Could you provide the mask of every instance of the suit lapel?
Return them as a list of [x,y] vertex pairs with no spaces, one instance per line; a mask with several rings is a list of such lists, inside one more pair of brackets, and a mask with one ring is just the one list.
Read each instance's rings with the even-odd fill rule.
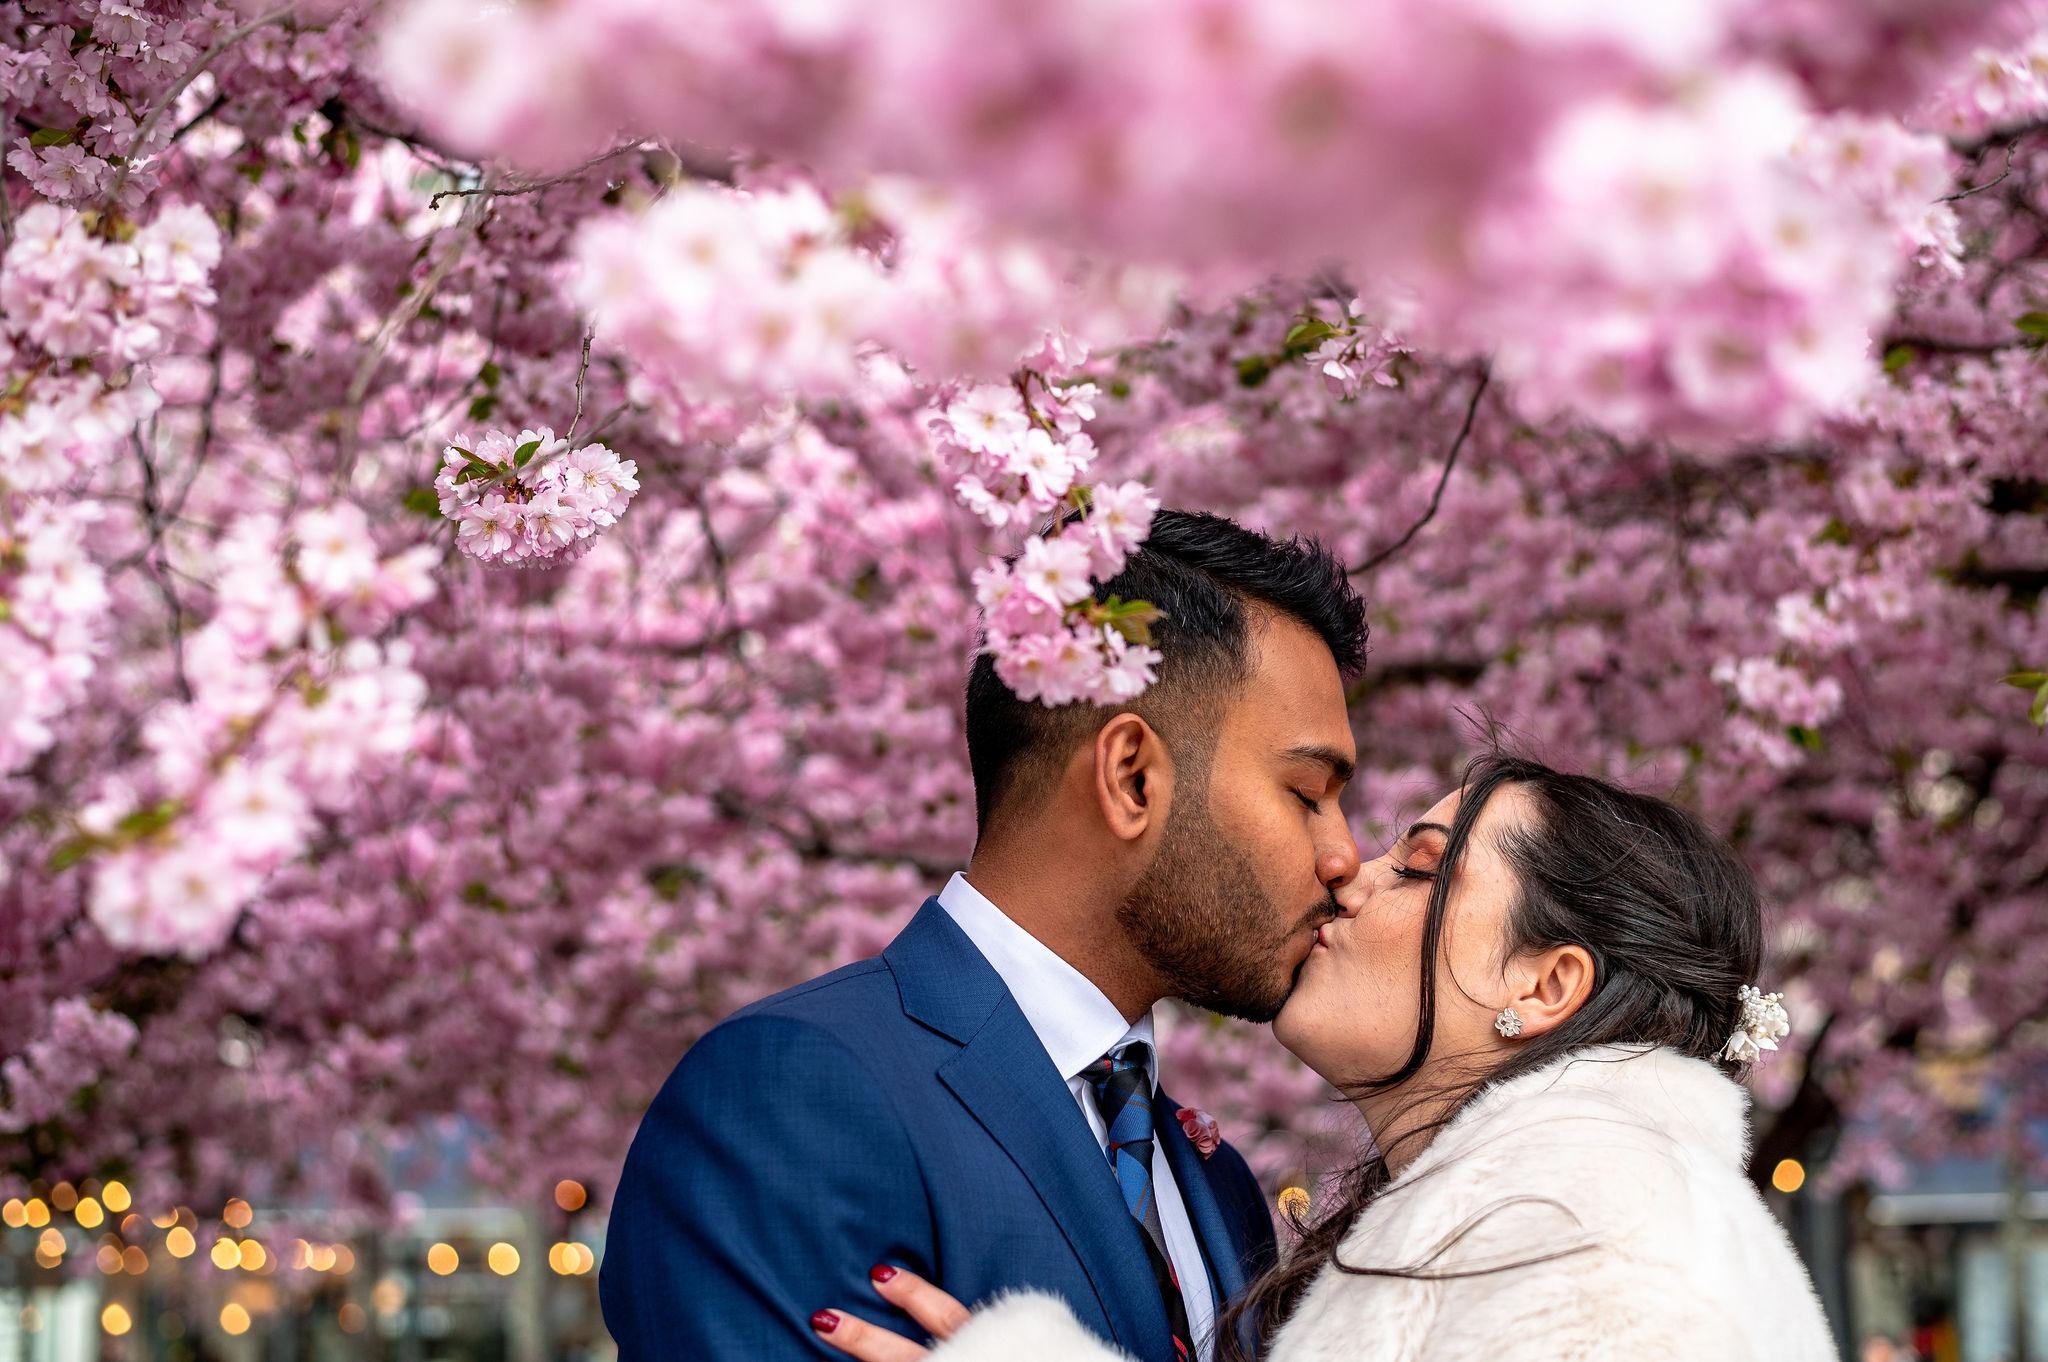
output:
[[883,954],[895,974],[908,1016],[961,1043],[961,1049],[939,1066],[937,1074],[1021,1171],[1075,1252],[1120,1347],[1150,1362],[1172,1362],[1168,1323],[1136,1223],[1125,1208],[1116,1180],[1071,1092],[998,975],[933,899]]
[[1181,1197],[1207,1256],[1219,1314],[1224,1301],[1239,1293],[1245,1286],[1244,1260],[1246,1249],[1241,1226],[1224,1215],[1208,1177],[1207,1163],[1189,1140],[1177,1116],[1178,1105],[1161,1089],[1155,1096],[1155,1128],[1160,1147],[1165,1153]]

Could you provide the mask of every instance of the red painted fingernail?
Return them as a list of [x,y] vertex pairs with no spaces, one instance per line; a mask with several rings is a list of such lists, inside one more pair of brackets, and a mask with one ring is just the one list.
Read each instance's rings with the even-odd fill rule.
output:
[[829,1334],[835,1331],[841,1321],[839,1316],[835,1312],[828,1310],[821,1310],[814,1313],[810,1321],[812,1328],[819,1333]]
[[898,1274],[898,1269],[888,1265],[877,1265],[871,1268],[870,1273],[872,1280],[878,1284],[888,1283]]

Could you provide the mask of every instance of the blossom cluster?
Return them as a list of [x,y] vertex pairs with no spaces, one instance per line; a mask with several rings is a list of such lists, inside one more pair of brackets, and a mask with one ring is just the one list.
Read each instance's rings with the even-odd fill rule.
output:
[[125,239],[110,239],[89,229],[91,218],[40,202],[18,217],[0,275],[0,370],[10,378],[9,401],[0,406],[0,486],[30,492],[52,490],[105,460],[159,404],[142,365],[170,352],[197,349],[211,332],[212,272],[222,253],[218,229],[203,210],[193,205],[171,205]]
[[463,552],[481,561],[533,566],[569,561],[586,551],[595,532],[616,522],[639,488],[636,462],[622,459],[600,442],[573,448],[546,426],[518,431],[517,437],[495,429],[474,440],[461,436],[445,449],[435,485],[440,513],[457,525],[457,544]]
[[55,722],[83,693],[103,641],[103,622],[108,593],[102,568],[86,550],[86,534],[103,509],[91,501],[62,504],[0,497],[0,697],[0,769],[13,770],[55,741]]
[[1032,535],[1014,560],[990,562],[975,574],[976,594],[984,619],[985,649],[995,657],[998,674],[1020,697],[1054,706],[1078,700],[1112,704],[1138,696],[1153,679],[1160,654],[1151,645],[1149,603],[1096,600],[1094,582],[1113,577],[1148,534],[1159,498],[1139,481],[1090,488],[1079,481],[1096,457],[1094,443],[1081,426],[1094,415],[1097,388],[1086,381],[1058,383],[1027,374],[1011,385],[977,385],[960,390],[936,408],[928,423],[942,450],[963,470],[953,488],[957,498],[991,527],[1029,526],[1055,516],[1045,533]]
[[[1679,102],[1623,97],[1587,102],[1562,119],[1535,163],[1533,191],[1518,208],[1484,224],[1479,275],[1493,284],[1474,305],[1493,313],[1487,327],[1501,338],[1497,365],[1529,409],[1546,414],[1576,411],[1623,435],[1671,435],[1701,446],[1797,438],[1823,416],[1849,408],[1878,376],[1869,337],[1884,321],[1902,262],[1940,233],[1939,226],[1902,234],[1890,218],[1901,199],[1926,222],[1930,187],[1943,182],[1941,145],[1906,139],[1908,156],[1871,138],[1871,157],[1903,172],[1882,182],[1880,205],[1849,133],[1817,132],[1793,82],[1759,67],[1716,75]],[[1837,157],[1805,165],[1794,156],[1802,138],[1841,149]],[[1539,279],[1525,277],[1530,253],[1547,263]],[[1820,172],[1837,167],[1852,181],[1841,188]]]
[[[651,17],[637,4],[513,5],[482,28],[458,0],[419,0],[386,35],[393,81],[454,136],[554,161],[629,129],[783,156],[848,184],[901,174],[950,211],[1125,266],[1172,265],[1199,291],[1236,287],[1274,271],[1335,267],[1407,290],[1430,322],[1416,337],[1439,350],[1492,351],[1532,413],[1577,412],[1621,431],[1720,444],[1795,437],[1858,399],[1878,373],[1869,338],[1908,259],[1953,255],[1953,218],[1914,198],[1926,180],[1819,175],[1792,156],[1812,120],[1840,107],[1838,80],[1910,41],[1922,64],[2010,28],[2001,6],[1977,3],[1923,24],[1887,14],[1766,15],[1734,3],[1534,8],[1474,0],[1428,6],[1333,1],[1281,9],[1240,0],[1193,8],[1160,0],[1036,6],[1030,24],[1011,25],[997,2],[783,7],[678,3]],[[804,270],[779,259],[780,225],[769,212],[765,268],[744,249],[697,247],[705,260],[737,261],[739,318],[690,302],[652,330],[698,376],[760,365],[758,327],[788,348],[796,383],[847,378],[845,301],[876,281],[835,249]],[[980,335],[977,310],[1037,289],[1039,270],[992,272],[932,308],[911,289],[911,334]],[[697,190],[635,229],[607,229],[595,254],[616,262],[656,257],[675,276],[672,221],[720,223]],[[1327,339],[1315,364],[1344,393],[1386,371]],[[988,377],[1015,349],[986,340],[950,370]],[[1921,140],[1902,159],[1925,169],[1937,145]],[[778,277],[821,297],[793,308]]]
[[1090,344],[1142,337],[1157,329],[1172,301],[1171,278],[1154,270],[1098,270],[994,232],[944,197],[897,180],[877,179],[835,203],[805,180],[740,188],[693,183],[675,187],[652,209],[591,222],[580,235],[581,297],[608,343],[631,352],[693,399],[754,401],[844,394],[862,385],[875,350],[894,354],[930,383],[1003,376],[1054,349],[1076,363]]
[[2015,46],[1981,46],[1971,53],[1965,69],[1935,92],[1921,116],[1926,126],[1952,137],[1973,138],[1998,129],[2020,126],[2048,114],[2048,31],[2041,31]]
[[331,642],[343,622],[372,636],[435,594],[434,550],[418,545],[380,558],[362,509],[341,502],[300,511],[288,525],[264,514],[242,517],[221,540],[213,557],[218,609],[183,652],[190,701],[159,704],[141,723],[147,761],[110,775],[78,810],[63,855],[91,871],[89,913],[108,941],[135,951],[202,956],[218,948],[271,873],[304,853],[318,812],[337,813],[352,805],[365,766],[409,751],[425,688],[401,642],[382,646],[370,637]]

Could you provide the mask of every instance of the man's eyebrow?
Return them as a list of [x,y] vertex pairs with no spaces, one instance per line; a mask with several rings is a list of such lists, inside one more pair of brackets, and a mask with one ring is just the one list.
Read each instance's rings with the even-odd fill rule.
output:
[[1282,754],[1284,759],[1314,762],[1327,765],[1340,783],[1348,782],[1355,773],[1355,762],[1334,747],[1312,744],[1295,746],[1285,750]]

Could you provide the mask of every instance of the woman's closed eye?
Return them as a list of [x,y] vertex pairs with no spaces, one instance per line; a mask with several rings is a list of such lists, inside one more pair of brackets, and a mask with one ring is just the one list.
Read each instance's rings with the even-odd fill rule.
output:
[[1426,882],[1435,880],[1442,849],[1431,843],[1411,843],[1405,838],[1396,843],[1394,858],[1390,867],[1399,879],[1412,882]]

